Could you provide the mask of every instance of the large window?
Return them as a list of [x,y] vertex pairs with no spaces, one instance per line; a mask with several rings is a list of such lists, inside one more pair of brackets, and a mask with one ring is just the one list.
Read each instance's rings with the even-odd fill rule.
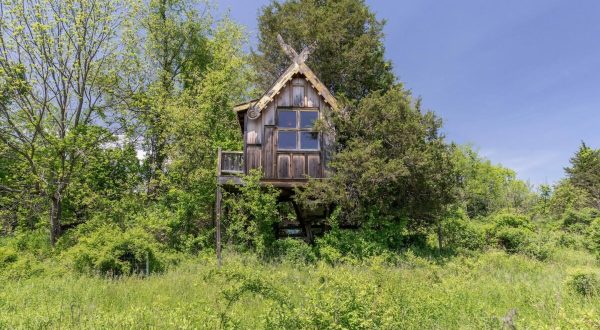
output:
[[319,139],[319,133],[314,130],[314,125],[319,115],[318,111],[310,110],[278,110],[278,150],[320,150]]

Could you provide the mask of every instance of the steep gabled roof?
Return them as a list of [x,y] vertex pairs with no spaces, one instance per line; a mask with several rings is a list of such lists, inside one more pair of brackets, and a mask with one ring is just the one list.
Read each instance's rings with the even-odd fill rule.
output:
[[236,111],[248,110],[248,117],[252,119],[258,118],[263,110],[268,106],[286,85],[288,81],[292,79],[295,74],[302,74],[307,79],[333,110],[338,110],[337,102],[331,93],[323,83],[319,80],[315,74],[305,63],[310,53],[314,50],[315,44],[305,47],[299,55],[290,45],[284,42],[282,37],[278,34],[277,39],[284,51],[292,61],[292,63],[275,82],[257,101],[239,105],[239,110]]
[[244,109],[251,109],[248,113],[250,118],[258,118],[260,114],[268,105],[280,92],[292,78],[296,74],[302,74],[332,108],[334,110],[338,109],[336,100],[328,89],[318,78],[315,74],[305,63],[301,62],[302,63],[293,62],[276,81],[267,92],[266,92],[256,101]]

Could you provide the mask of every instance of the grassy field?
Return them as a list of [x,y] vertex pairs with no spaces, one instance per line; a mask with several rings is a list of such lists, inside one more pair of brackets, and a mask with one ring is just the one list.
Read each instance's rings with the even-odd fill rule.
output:
[[[452,328],[493,329],[502,328],[504,324],[513,324],[518,328],[561,328],[600,329],[600,297],[579,295],[566,284],[572,271],[583,269],[600,272],[595,258],[585,252],[564,250],[556,252],[549,261],[541,262],[522,256],[493,251],[470,257],[455,257],[436,263],[409,253],[392,266],[377,258],[358,265],[331,266],[322,264],[304,266],[287,264],[264,264],[247,255],[227,255],[224,266],[219,271],[210,257],[198,257],[162,275],[113,279],[72,275],[36,277],[19,281],[6,281],[0,285],[0,328],[132,328],[249,328],[324,328],[445,329]],[[515,317],[510,316],[512,308],[516,311]]]

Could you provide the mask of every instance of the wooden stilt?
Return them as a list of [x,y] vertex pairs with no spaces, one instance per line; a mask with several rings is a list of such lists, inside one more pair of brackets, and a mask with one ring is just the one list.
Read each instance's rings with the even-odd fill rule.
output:
[[221,189],[222,189],[220,185],[217,186],[216,201],[216,252],[217,256],[218,266],[220,268],[222,264],[222,251],[221,232],[221,205],[222,193]]
[[222,262],[222,257],[221,226],[221,217],[222,209],[221,205],[222,195],[222,188],[218,181],[221,174],[221,156],[222,152],[220,147],[218,148],[217,171],[217,177],[216,200],[216,205],[215,209],[216,215],[216,221],[215,225],[216,229],[216,251],[218,266],[218,268],[221,268]]
[[314,237],[312,231],[311,223],[304,218],[301,210],[298,204],[294,201],[292,201],[292,204],[294,208],[296,214],[297,220],[304,228],[305,233],[307,242],[311,244],[314,242]]

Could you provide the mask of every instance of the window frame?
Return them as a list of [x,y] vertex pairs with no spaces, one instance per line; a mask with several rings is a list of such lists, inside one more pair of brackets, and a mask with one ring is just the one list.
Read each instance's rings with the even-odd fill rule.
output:
[[[321,152],[321,133],[312,127],[302,128],[301,117],[301,112],[316,112],[317,114],[316,121],[320,119],[320,113],[319,108],[315,108],[285,107],[286,108],[281,107],[277,109],[276,127],[277,131],[277,151],[294,152]],[[281,148],[279,142],[279,132],[296,132],[296,148],[294,149]],[[280,111],[291,111],[295,112],[296,116],[296,123],[295,127],[280,127],[279,119],[279,115]],[[301,141],[303,132],[306,133],[317,133],[317,149],[302,149]]]

